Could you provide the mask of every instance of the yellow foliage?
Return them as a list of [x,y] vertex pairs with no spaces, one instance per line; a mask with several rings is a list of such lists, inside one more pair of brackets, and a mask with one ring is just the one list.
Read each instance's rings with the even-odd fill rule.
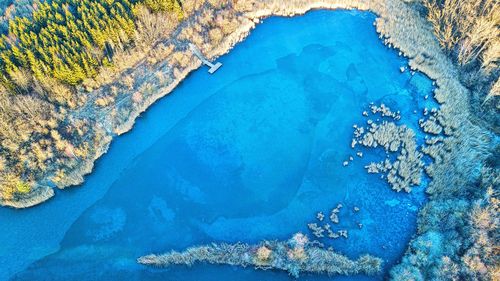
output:
[[65,176],[65,172],[61,169],[57,170],[55,174],[52,178],[52,180],[54,183],[58,183],[62,181],[63,180]]
[[173,52],[175,47],[172,43],[167,46],[160,44],[157,48],[152,50],[148,58],[148,63],[152,64],[156,64],[156,63],[166,59]]
[[24,69],[19,68],[9,73],[10,76],[13,82],[20,88],[24,91],[28,91],[30,86],[32,83],[32,76],[30,72]]
[[0,194],[1,198],[6,199],[8,200],[13,198],[16,193],[19,194],[25,194],[30,192],[31,190],[31,185],[17,177],[16,175],[8,173],[4,175],[4,179],[0,182]]
[[183,9],[185,16],[187,15],[191,15],[194,11],[199,9],[199,8],[203,6],[204,2],[205,1],[195,0],[184,0],[186,1],[182,1],[183,5]]
[[498,78],[496,82],[495,82],[490,90],[486,99],[487,100],[492,97],[499,96],[500,96],[500,78]]
[[3,170],[4,172],[4,170],[6,166],[6,161],[4,157],[0,156],[0,174]]
[[477,228],[483,229],[487,229],[493,226],[492,216],[491,218],[490,211],[486,208],[482,208],[478,206],[476,206],[472,211],[472,220],[474,224]]
[[159,40],[167,37],[179,23],[179,20],[175,13],[157,11],[159,12],[152,13],[149,9],[142,5],[137,5],[134,9],[134,13],[136,17],[136,24],[137,28],[136,33],[136,43],[147,45],[149,46],[155,43]]
[[18,180],[16,184],[16,189],[18,193],[25,194],[29,193],[31,190],[31,186],[27,183],[20,180]]
[[256,258],[256,263],[259,264],[266,264],[269,262],[272,252],[270,249],[265,246],[261,246],[257,249]]
[[222,31],[218,28],[214,28],[209,31],[209,35],[212,42],[212,43],[216,44],[220,43],[223,38],[224,35]]
[[113,98],[111,97],[100,97],[102,98],[97,98],[94,103],[98,106],[103,107],[108,106],[113,100]]

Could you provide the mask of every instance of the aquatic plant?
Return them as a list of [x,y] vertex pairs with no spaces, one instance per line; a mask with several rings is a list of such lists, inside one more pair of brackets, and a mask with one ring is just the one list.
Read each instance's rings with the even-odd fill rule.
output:
[[169,253],[160,255],[148,255],[138,258],[138,262],[145,265],[165,267],[173,265],[186,265],[190,266],[197,262],[202,262],[214,264],[224,264],[242,266],[253,266],[257,269],[273,269],[286,271],[291,275],[298,278],[300,274],[305,272],[331,275],[338,274],[346,275],[359,274],[373,275],[381,270],[382,259],[368,255],[364,255],[355,260],[351,260],[344,256],[331,250],[324,249],[309,241],[305,235],[297,233],[289,241],[263,241],[257,245],[249,245],[245,243],[225,244],[213,244],[205,246],[192,247],[182,252],[173,251]]
[[[115,54],[113,72],[100,72],[92,81],[84,84],[88,90],[98,89],[103,84],[109,85],[109,89],[97,90],[90,95],[79,93],[78,98],[67,103],[85,108],[75,113],[69,108],[48,100],[42,86],[35,84],[32,94],[12,96],[0,94],[0,109],[0,180],[10,173],[24,182],[44,182],[51,180],[61,187],[82,182],[82,175],[89,172],[95,159],[105,151],[113,133],[121,133],[128,130],[136,116],[157,98],[169,92],[190,70],[198,67],[182,49],[182,41],[193,41],[211,56],[221,55],[242,38],[260,18],[274,14],[291,15],[304,12],[312,8],[351,8],[370,9],[380,15],[375,25],[388,45],[400,48],[405,55],[411,58],[409,67],[422,71],[437,82],[435,97],[440,103],[444,103],[436,120],[440,124],[445,135],[455,135],[451,138],[433,137],[425,141],[429,144],[425,151],[436,160],[425,170],[435,178],[427,190],[430,204],[423,209],[416,238],[411,244],[401,266],[394,269],[392,277],[396,280],[443,279],[486,280],[498,271],[498,262],[488,255],[498,239],[494,231],[484,231],[485,214],[480,210],[486,206],[483,201],[478,210],[473,201],[481,199],[487,193],[477,172],[491,164],[482,163],[489,153],[486,144],[494,142],[479,128],[491,126],[472,116],[477,110],[468,110],[477,98],[461,85],[456,69],[439,50],[435,38],[427,34],[428,26],[421,20],[419,11],[402,2],[421,2],[417,0],[393,1],[349,1],[258,0],[236,1],[220,10],[228,1],[187,1],[182,1],[184,13],[192,16],[182,27],[162,36],[171,36],[173,40],[142,48],[138,52],[131,49],[123,54]],[[494,97],[498,95],[498,49],[498,36],[494,28],[487,28],[488,32],[473,34],[483,26],[492,26],[488,23],[466,19],[475,27],[470,34],[467,29],[458,33],[464,40],[457,42],[450,50],[455,59],[463,62],[466,68],[477,64],[480,69],[491,73],[491,81],[484,81],[481,76],[471,75],[469,80]],[[484,15],[498,15],[498,1],[430,1],[436,11],[448,3],[450,15],[457,14],[450,21],[438,14],[434,18],[435,24],[447,23],[437,31],[445,34],[460,27],[462,18],[482,19]],[[13,79],[22,91],[29,83],[23,70],[12,72]],[[493,8],[466,13],[467,9],[454,10],[450,3],[473,7],[489,3]],[[68,95],[67,88],[48,80],[56,99]],[[37,204],[49,197],[52,189],[33,185],[33,194],[44,194]],[[219,33],[207,37],[213,28],[220,28],[224,33],[225,44],[214,45],[212,40],[218,41]],[[431,249],[419,251],[431,242],[442,242],[443,252]],[[161,83],[143,74],[153,72],[166,77]],[[422,125],[429,130],[437,132],[433,120]],[[110,116],[97,122],[85,118],[102,115]],[[168,67],[151,67],[158,61],[168,61]],[[474,207],[478,218],[471,220],[468,215]],[[133,95],[141,102],[128,103],[127,97]],[[125,79],[117,74],[125,70],[132,72]],[[2,200],[1,203],[17,206],[16,202]],[[483,241],[473,248],[470,241]],[[497,119],[497,107],[491,110]],[[122,93],[123,99],[117,99],[117,92]],[[152,64],[142,64],[144,57]],[[443,224],[443,220],[450,223],[451,228]],[[95,96],[95,99],[86,100],[86,96]],[[497,183],[492,185],[495,191],[499,188]],[[456,42],[452,35],[450,42]]]
[[339,203],[336,207],[331,210],[329,218],[330,218],[331,222],[336,223],[336,224],[339,223],[338,212],[339,214],[340,210],[343,206],[343,205]]
[[272,250],[267,247],[268,246],[262,245],[257,249],[254,261],[257,266],[264,266],[270,262],[271,258]]
[[489,92],[488,93],[487,97],[485,98],[485,102],[491,98],[500,96],[500,76],[492,86]]
[[[316,219],[321,223],[313,222],[307,224],[307,225],[313,236],[319,239],[325,237],[325,231],[326,233],[326,237],[332,239],[336,239],[341,237],[348,238],[348,230],[342,229],[335,231],[332,229],[332,225],[328,222],[324,222],[324,216],[323,212],[317,212]],[[338,203],[330,212],[329,219],[331,223],[336,224],[340,223],[339,215],[340,210],[344,207],[342,203]],[[354,212],[358,212],[361,210],[357,207],[353,207]],[[359,228],[361,228],[361,224],[358,224]]]
[[325,230],[320,226],[316,223],[310,223],[309,222],[308,227],[312,232],[313,234],[316,238],[320,238],[324,237],[324,234],[323,234]]
[[[420,184],[422,171],[424,164],[421,159],[423,155],[418,149],[413,130],[404,125],[399,126],[392,122],[384,121],[378,124],[368,119],[369,127],[366,129],[362,127],[355,127],[354,136],[351,147],[355,147],[357,143],[367,147],[375,148],[380,146],[384,148],[386,152],[399,152],[394,163],[387,159],[377,163],[371,163],[366,166],[369,173],[386,173],[386,178],[388,182],[394,190],[399,191],[403,190],[407,192],[411,192],[411,187]],[[399,116],[391,113],[385,113],[386,116],[394,116],[393,119]]]
[[[378,106],[373,103],[370,104],[370,109],[373,115],[374,114],[381,113],[379,114],[383,117],[390,117],[394,120],[399,120],[401,119],[401,115],[399,111],[394,112],[387,106],[383,103],[382,102],[380,106]],[[368,116],[366,110],[363,114],[364,116]]]

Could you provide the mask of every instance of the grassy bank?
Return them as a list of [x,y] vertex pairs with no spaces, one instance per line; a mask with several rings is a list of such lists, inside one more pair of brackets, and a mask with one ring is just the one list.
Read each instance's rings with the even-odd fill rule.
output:
[[[260,19],[272,15],[292,16],[313,9],[353,8],[374,11],[378,16],[376,26],[384,42],[410,58],[410,67],[424,73],[436,82],[435,98],[442,104],[433,121],[446,133],[446,138],[432,144],[427,152],[435,161],[425,170],[433,177],[427,191],[430,202],[421,210],[417,233],[402,261],[391,273],[394,280],[431,280],[436,277],[457,280],[493,280],[498,274],[498,198],[498,149],[495,142],[498,128],[498,25],[489,26],[498,21],[498,1],[376,1],[327,0],[319,1],[278,0],[200,1],[188,0],[157,6],[157,1],[71,1],[52,1],[58,5],[38,9],[47,11],[37,16],[11,20],[15,23],[2,40],[2,88],[0,95],[0,204],[19,207],[30,206],[48,198],[45,185],[54,184],[60,188],[81,183],[84,175],[92,170],[93,163],[107,148],[113,137],[130,129],[136,117],[157,99],[168,93],[190,72],[201,65],[188,50],[187,44],[193,41],[210,59],[223,54],[244,38]],[[95,16],[108,15],[102,22],[84,24],[83,14],[77,11],[80,4],[95,12]],[[43,36],[44,27],[50,35]],[[41,195],[42,200],[32,199]]]

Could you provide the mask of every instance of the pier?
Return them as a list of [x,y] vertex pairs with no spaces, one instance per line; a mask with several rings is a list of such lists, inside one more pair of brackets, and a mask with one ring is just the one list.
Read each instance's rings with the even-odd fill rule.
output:
[[189,47],[190,49],[193,53],[195,55],[201,60],[203,64],[209,67],[209,68],[208,72],[211,74],[215,73],[222,65],[222,63],[218,62],[217,62],[214,64],[209,61],[205,58],[201,52],[194,44],[190,43],[189,42]]

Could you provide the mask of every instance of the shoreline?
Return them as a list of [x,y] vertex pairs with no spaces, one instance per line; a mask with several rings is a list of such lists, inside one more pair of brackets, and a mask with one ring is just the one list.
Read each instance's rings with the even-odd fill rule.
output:
[[[375,13],[377,17],[374,24],[385,45],[399,49],[403,55],[409,58],[409,66],[414,70],[420,71],[436,82],[437,88],[434,95],[441,106],[440,111],[439,125],[447,132],[455,131],[463,122],[471,124],[468,119],[469,113],[467,89],[462,86],[455,75],[451,76],[447,73],[458,73],[448,57],[444,55],[435,40],[429,26],[412,10],[397,0],[390,0],[386,2],[382,0],[364,1],[356,2],[339,0],[325,1],[317,1],[306,4],[297,0],[289,1],[288,6],[282,5],[280,0],[265,3],[255,11],[242,12],[241,16],[245,21],[220,44],[205,51],[205,55],[212,60],[229,52],[240,42],[244,40],[250,33],[263,19],[273,16],[291,17],[301,15],[313,10],[335,10],[339,9],[367,11]],[[114,137],[125,133],[131,130],[137,118],[159,99],[169,94],[193,71],[202,66],[200,61],[192,57],[191,62],[178,73],[170,73],[170,81],[152,94],[136,107],[131,109],[125,116],[119,116],[122,120],[113,120],[108,118],[104,124],[111,133],[96,131],[94,135],[102,134],[91,156],[83,160],[73,169],[56,186],[61,189],[82,184],[85,176],[91,173],[97,160],[106,153]],[[42,196],[36,199],[25,202],[21,201],[1,202],[3,205],[18,208],[23,208],[33,206],[33,202],[42,203],[53,196]],[[39,184],[46,187],[52,174],[48,174]],[[34,188],[32,198],[38,197],[40,193]],[[124,75],[119,75],[115,80],[120,80]],[[153,74],[159,69],[152,69]],[[418,45],[413,42],[421,41]],[[167,71],[173,72],[170,67]],[[409,33],[413,38],[409,39]],[[118,125],[113,125],[118,121]]]
[[[298,0],[285,1],[281,0],[273,0],[263,3],[256,1],[262,5],[249,11],[231,10],[242,21],[236,29],[219,44],[202,48],[206,57],[212,60],[229,52],[240,42],[244,40],[262,19],[273,16],[291,17],[304,14],[312,10],[334,10],[338,9],[368,11],[376,14],[375,27],[382,41],[387,47],[399,50],[408,60],[411,70],[419,71],[437,83],[433,95],[440,105],[435,122],[443,131],[445,138],[427,146],[426,154],[432,157],[433,161],[425,170],[432,177],[426,190],[428,202],[419,212],[418,228],[401,259],[390,271],[392,275],[395,268],[410,264],[415,267],[425,265],[414,265],[410,259],[412,252],[412,243],[429,231],[434,230],[424,218],[435,214],[425,208],[436,202],[451,199],[460,199],[470,190],[474,180],[481,176],[478,166],[482,166],[489,155],[493,135],[471,111],[471,96],[468,89],[460,82],[457,69],[448,56],[444,54],[434,36],[430,25],[413,9],[399,0],[345,1],[341,0],[321,1],[306,4]],[[123,94],[125,103],[130,102],[131,106],[123,110],[118,102],[110,105],[113,114],[108,114],[101,107],[105,119],[95,121],[101,127],[95,127],[91,134],[96,140],[96,145],[89,157],[82,160],[56,186],[61,189],[83,183],[87,174],[91,173],[97,160],[106,153],[114,137],[126,133],[132,129],[137,118],[159,99],[169,94],[193,71],[200,67],[201,63],[188,54],[189,62],[180,69],[172,65],[171,56],[163,62],[151,67],[141,63],[138,69],[130,70],[143,76],[145,70],[148,76],[143,83]],[[19,200],[0,202],[2,205],[17,208],[27,208],[44,202],[54,196],[54,190],[48,185],[54,175],[49,173],[32,192]],[[132,102],[132,93],[141,92],[141,102]],[[167,82],[161,83],[154,77],[157,73],[166,76]],[[174,37],[177,50],[182,53],[185,46]],[[142,91],[142,86],[153,83],[153,89]],[[108,88],[104,87],[96,90],[96,98]],[[121,80],[126,74],[115,77],[115,81]],[[180,26],[176,33],[181,33],[184,27]],[[80,112],[76,112],[70,117],[79,116]],[[453,190],[452,186],[463,190]],[[291,6],[285,6],[284,2]]]
[[[241,12],[245,22],[227,37],[224,42],[203,53],[212,60],[229,52],[240,42],[244,40],[250,33],[263,19],[273,16],[291,17],[301,15],[313,10],[339,10],[337,9],[368,11],[376,14],[375,26],[378,33],[386,46],[399,49],[403,55],[409,58],[409,66],[414,70],[420,71],[436,82],[437,88],[433,95],[441,105],[439,122],[445,131],[456,131],[460,124],[467,123],[471,126],[461,126],[468,129],[459,136],[475,136],[481,131],[468,120],[469,112],[467,91],[460,83],[456,77],[447,75],[451,68],[451,73],[457,73],[447,56],[443,54],[428,25],[412,10],[403,3],[396,0],[385,1],[379,0],[354,2],[341,0],[323,1],[317,1],[305,4],[299,0],[289,1],[289,6],[285,7],[280,0],[264,3],[264,8],[259,8],[255,11]],[[108,125],[107,130],[113,133],[97,132],[103,134],[90,157],[83,160],[56,186],[61,189],[82,184],[85,176],[92,172],[96,161],[107,152],[114,137],[125,133],[131,130],[137,118],[158,100],[169,94],[193,71],[202,66],[200,60],[194,59],[176,75],[172,73],[172,69],[167,66],[170,76],[174,76],[164,87],[157,89],[139,105],[129,111],[124,120],[115,127],[116,120],[107,119],[104,125]],[[53,197],[54,192],[49,196],[35,188],[28,200],[0,202],[5,206],[17,208],[27,208],[44,202]],[[439,169],[439,166],[446,166],[446,155],[439,154],[431,168],[431,170],[438,170],[431,182],[438,182],[443,185],[443,180],[436,175],[446,172],[446,168]],[[49,175],[40,184],[47,191],[48,179],[53,175]],[[455,142],[447,141],[449,148]],[[412,34],[414,38],[408,39],[408,34]],[[120,75],[115,80],[119,80],[124,76]],[[414,40],[423,42],[415,44]],[[412,22],[411,26],[404,23]],[[466,131],[473,131],[472,135]],[[159,70],[154,68],[153,73]],[[412,27],[413,31],[407,28]]]
[[[137,118],[159,99],[168,95],[192,72],[203,66],[199,59],[195,59],[171,80],[168,85],[146,99],[138,107],[131,110],[123,123],[112,128],[113,134],[106,134],[101,139],[99,145],[96,146],[92,157],[86,159],[80,160],[80,164],[69,173],[65,177],[60,183],[55,185],[60,189],[81,185],[85,181],[84,177],[92,172],[96,161],[107,152],[114,137],[124,134],[132,129]],[[305,5],[299,1],[294,1],[295,7],[284,8],[278,4],[274,7],[253,12],[249,12],[242,15],[245,20],[244,25],[241,25],[219,45],[204,53],[206,57],[212,60],[230,52],[236,45],[244,40],[250,33],[263,19],[274,16],[290,17],[302,15],[313,10],[336,10],[341,9],[352,10],[369,11],[369,7],[362,3],[348,4],[338,3],[346,1],[317,1],[313,3],[309,3]],[[18,200],[0,201],[0,205],[16,208],[28,208],[42,203],[51,198],[55,195],[53,191],[51,196],[47,196],[37,190],[35,187],[29,195],[30,200]],[[48,179],[54,175],[49,174],[40,182],[40,186],[45,189],[50,188]],[[124,76],[121,74],[115,80],[119,80]],[[275,1],[269,5],[275,4],[280,1]]]

